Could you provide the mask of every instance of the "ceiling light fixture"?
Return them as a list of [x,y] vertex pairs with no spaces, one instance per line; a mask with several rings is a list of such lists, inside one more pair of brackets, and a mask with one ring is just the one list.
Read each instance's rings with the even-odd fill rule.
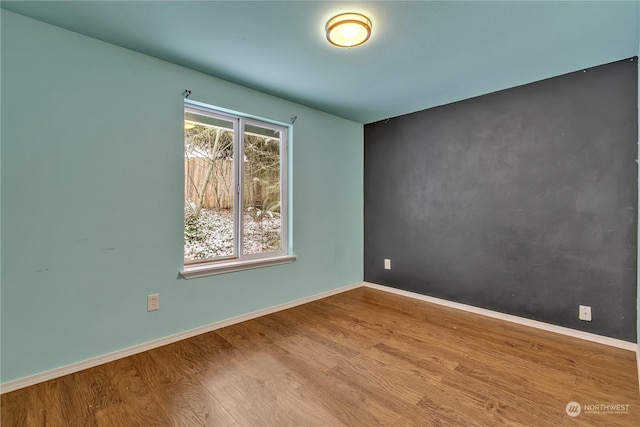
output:
[[343,13],[335,16],[328,21],[325,28],[328,41],[332,44],[339,47],[353,47],[361,45],[368,40],[371,34],[372,23],[366,16],[356,13]]

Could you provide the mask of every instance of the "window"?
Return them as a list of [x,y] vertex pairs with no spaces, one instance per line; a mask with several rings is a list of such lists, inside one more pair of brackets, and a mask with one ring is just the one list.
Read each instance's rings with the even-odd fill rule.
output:
[[184,109],[184,160],[185,164],[184,239],[184,269],[180,274],[188,278],[277,264],[293,261],[296,257],[288,255],[287,224],[287,158],[288,128],[268,122],[221,112],[209,107],[186,101]]

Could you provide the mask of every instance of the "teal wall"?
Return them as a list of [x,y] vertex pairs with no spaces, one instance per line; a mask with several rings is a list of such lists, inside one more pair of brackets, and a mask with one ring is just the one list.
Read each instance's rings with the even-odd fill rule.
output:
[[[54,27],[2,10],[1,119],[1,219],[2,223],[1,318],[1,382],[10,381],[219,321],[362,281],[363,259],[363,134],[362,125],[223,81],[191,70]],[[293,137],[293,247],[298,259],[295,263],[185,281],[177,276],[182,264],[183,170],[182,118],[184,89],[192,89],[191,99],[286,123],[296,115]],[[146,294],[160,293],[160,311],[146,313]]]

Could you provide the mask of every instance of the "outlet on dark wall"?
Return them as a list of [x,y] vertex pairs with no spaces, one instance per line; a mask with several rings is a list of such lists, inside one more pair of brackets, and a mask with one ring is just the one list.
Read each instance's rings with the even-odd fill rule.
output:
[[[634,342],[636,336],[637,168],[638,117],[637,110],[638,58],[633,58],[376,123],[365,125],[365,280],[419,293]],[[586,323],[578,319],[578,305],[592,306],[593,320]],[[393,269],[384,270],[384,258],[391,259]]]

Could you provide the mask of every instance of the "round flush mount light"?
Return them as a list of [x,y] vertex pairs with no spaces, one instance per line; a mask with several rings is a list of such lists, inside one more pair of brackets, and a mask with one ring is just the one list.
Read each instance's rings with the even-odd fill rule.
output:
[[339,47],[353,47],[361,45],[368,40],[371,34],[372,25],[370,20],[364,15],[356,13],[344,13],[335,16],[328,21],[325,28],[327,40],[332,44]]

